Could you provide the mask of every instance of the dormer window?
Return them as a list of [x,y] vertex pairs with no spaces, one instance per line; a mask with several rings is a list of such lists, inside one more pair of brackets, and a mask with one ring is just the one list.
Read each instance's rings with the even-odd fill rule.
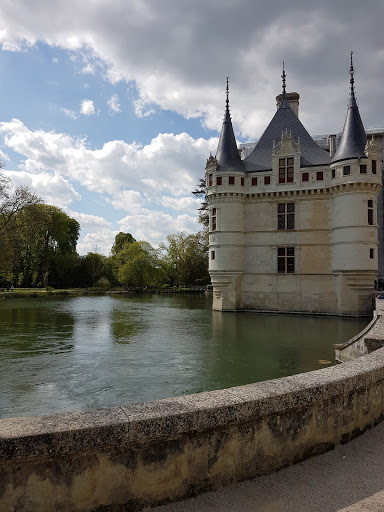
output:
[[293,156],[288,158],[280,158],[279,161],[279,177],[278,181],[280,184],[283,183],[293,183],[294,179],[294,160]]
[[212,174],[209,174],[209,186],[212,186],[213,183],[212,178],[213,178]]

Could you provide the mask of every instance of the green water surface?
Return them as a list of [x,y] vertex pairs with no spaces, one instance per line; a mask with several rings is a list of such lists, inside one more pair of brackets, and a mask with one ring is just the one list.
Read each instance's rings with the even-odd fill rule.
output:
[[211,310],[211,298],[203,295],[136,295],[130,296],[75,297],[69,298],[33,298],[4,300],[0,301],[0,417],[41,415],[119,405],[223,388],[300,373],[325,367],[320,361],[334,362],[333,344],[345,341],[357,333],[367,324],[368,320],[313,317],[215,312]]

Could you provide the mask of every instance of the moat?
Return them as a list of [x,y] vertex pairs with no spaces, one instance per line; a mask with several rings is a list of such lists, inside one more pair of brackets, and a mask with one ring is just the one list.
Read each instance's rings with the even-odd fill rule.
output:
[[203,295],[180,296],[137,295],[125,296],[20,299],[4,300],[0,303],[0,386],[0,417],[33,416],[119,405],[229,387],[311,371],[334,363],[333,343],[342,343],[356,334],[368,323],[368,319],[344,319],[329,317],[316,317],[215,312],[211,310],[211,298]]

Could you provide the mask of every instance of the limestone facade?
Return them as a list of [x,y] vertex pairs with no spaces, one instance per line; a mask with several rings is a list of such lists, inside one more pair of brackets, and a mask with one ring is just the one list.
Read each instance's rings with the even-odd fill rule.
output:
[[[372,291],[378,270],[377,200],[381,187],[381,151],[371,138],[367,140],[354,97],[353,68],[351,62],[351,91],[346,123],[336,153],[332,156],[314,143],[285,98],[285,83],[281,103],[275,116],[252,152],[242,161],[234,152],[235,141],[229,114],[228,101],[217,154],[208,159],[206,167],[206,197],[209,213],[209,268],[213,289],[213,310],[247,310],[355,316],[371,315],[372,309]],[[280,138],[272,138],[279,132]]]

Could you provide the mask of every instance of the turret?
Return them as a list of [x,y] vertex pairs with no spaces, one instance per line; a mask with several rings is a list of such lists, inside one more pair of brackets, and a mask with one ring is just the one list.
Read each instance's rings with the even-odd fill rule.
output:
[[331,182],[333,193],[330,203],[331,254],[331,264],[332,272],[338,276],[338,307],[344,311],[355,311],[370,310],[371,289],[376,276],[378,263],[377,246],[377,198],[381,182],[380,170],[376,163],[377,152],[372,144],[367,144],[366,133],[360,115],[356,100],[354,86],[354,71],[351,51],[350,78],[350,94],[346,118],[339,145],[331,161]]
[[[241,278],[243,271],[244,219],[245,169],[239,153],[234,133],[229,110],[229,86],[227,77],[226,98],[226,107],[216,157],[210,156],[206,165],[206,199],[208,204],[209,218],[209,245],[210,251],[209,267],[214,293],[213,308],[220,310],[242,309],[239,300],[241,293]],[[225,250],[221,250],[221,246],[225,246]]]

